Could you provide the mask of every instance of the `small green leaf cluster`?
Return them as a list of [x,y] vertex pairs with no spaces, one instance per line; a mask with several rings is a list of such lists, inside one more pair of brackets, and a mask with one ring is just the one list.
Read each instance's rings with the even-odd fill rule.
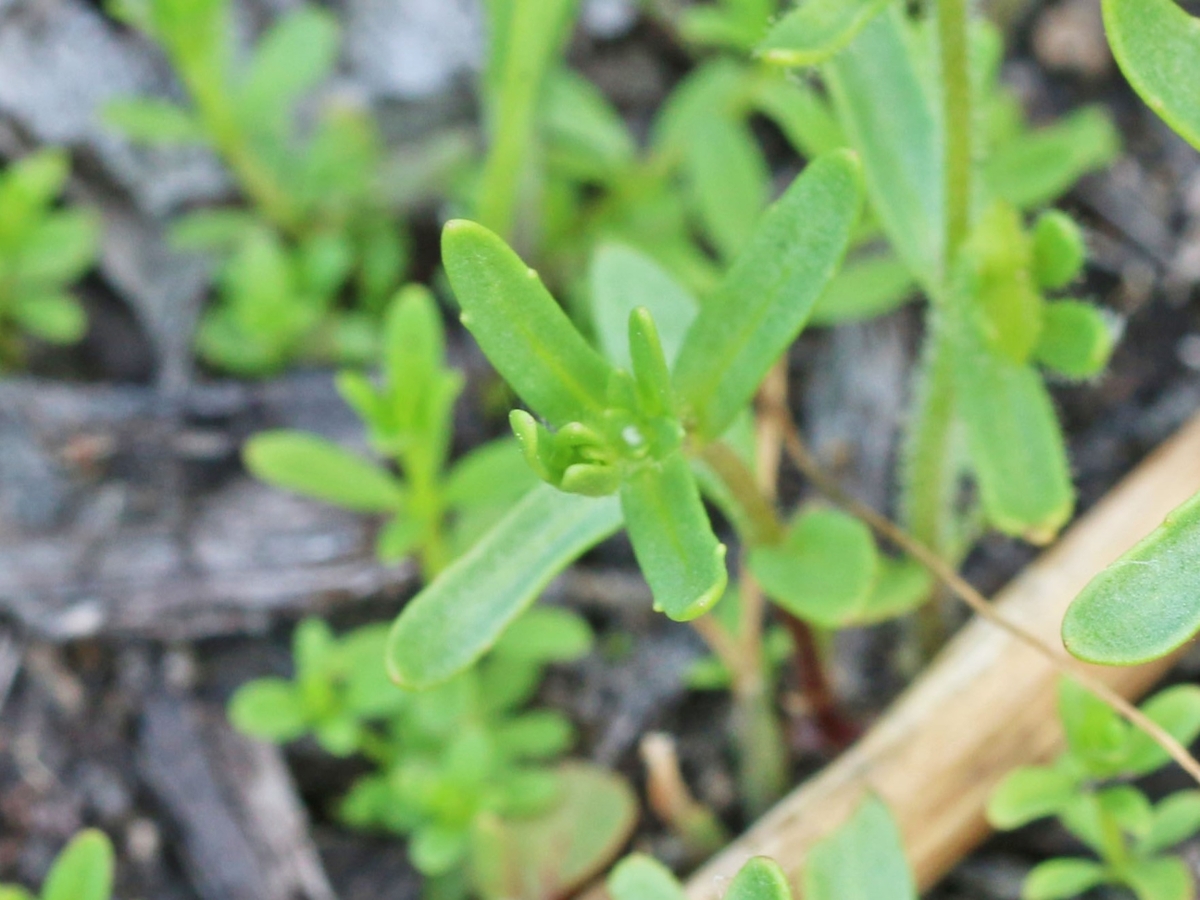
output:
[[401,476],[330,441],[302,431],[263,431],[248,440],[243,453],[248,470],[268,483],[359,512],[389,515],[377,539],[377,556],[390,563],[417,552],[427,578],[436,574],[517,501],[535,483],[512,440],[492,442],[477,448],[452,467],[448,465],[454,406],[464,383],[460,374],[446,363],[444,327],[434,298],[424,287],[414,286],[402,290],[388,308],[383,327],[382,379],[378,385],[359,371],[342,372],[337,381],[338,389],[366,425],[370,445],[377,454],[395,465]]
[[[993,792],[988,805],[988,819],[996,828],[1013,829],[1046,816],[1056,816],[1063,826],[1099,856],[1099,861],[1080,858],[1057,858],[1041,863],[1030,872],[1023,889],[1023,900],[1066,900],[1101,884],[1124,885],[1141,900],[1188,900],[1195,890],[1187,865],[1166,852],[1200,831],[1200,791],[1180,791],[1155,804],[1128,780],[1153,773],[1171,762],[1165,751],[1145,733],[1124,721],[1108,706],[1071,680],[1065,679],[1060,683],[1059,708],[1068,747],[1051,765],[1024,767],[1011,772]],[[1179,741],[1187,745],[1200,734],[1200,688],[1179,685],[1156,694],[1141,706],[1143,713]]]
[[[803,896],[806,900],[915,900],[917,893],[898,829],[888,808],[877,798],[871,797],[863,801],[848,821],[814,846],[809,853],[802,876]],[[634,854],[614,869],[607,882],[608,891],[613,900],[685,900],[684,889],[667,869],[650,857]],[[784,872],[774,861],[759,856],[747,862],[729,884],[724,894],[725,900],[792,900],[793,894]]]
[[95,829],[79,832],[58,855],[44,881],[40,894],[34,894],[16,885],[0,885],[0,900],[110,900],[112,893],[114,858],[113,850],[108,837]]
[[142,31],[163,49],[187,91],[188,105],[153,99],[122,100],[106,108],[107,122],[133,140],[150,146],[200,144],[213,150],[227,165],[252,207],[248,210],[212,209],[192,212],[175,223],[172,237],[179,248],[215,253],[221,261],[217,303],[204,318],[197,339],[199,352],[210,364],[245,376],[273,373],[295,358],[360,362],[372,358],[375,350],[373,317],[400,283],[407,263],[406,239],[378,198],[382,145],[374,122],[366,113],[343,102],[327,104],[311,132],[302,135],[295,116],[298,103],[331,74],[338,56],[338,28],[330,13],[307,5],[277,19],[245,60],[237,45],[227,0],[114,0],[114,14]]
[[0,371],[18,364],[23,357],[21,334],[59,345],[77,342],[87,330],[86,316],[78,300],[68,290],[94,263],[99,239],[98,221],[90,212],[75,208],[55,208],[69,175],[69,159],[63,151],[44,150],[12,163],[0,175]]
[[[246,734],[283,744],[310,735],[327,751],[339,756],[364,755],[377,769],[359,779],[340,803],[339,814],[350,825],[408,836],[410,857],[416,867],[442,889],[476,888],[494,868],[494,848],[505,841],[508,828],[529,828],[546,816],[560,817],[564,796],[579,794],[614,811],[608,825],[582,817],[570,825],[584,854],[607,852],[615,831],[626,834],[632,801],[622,781],[578,763],[564,768],[558,761],[575,740],[571,722],[555,711],[524,709],[539,687],[546,665],[577,660],[592,648],[592,632],[581,618],[560,608],[537,608],[516,621],[480,663],[431,691],[410,694],[390,683],[382,665],[387,626],[366,626],[337,638],[321,620],[307,620],[294,631],[294,678],[265,678],[243,685],[230,700],[229,717]],[[463,881],[457,876],[472,872],[477,876]],[[570,830],[557,818],[559,829]]]

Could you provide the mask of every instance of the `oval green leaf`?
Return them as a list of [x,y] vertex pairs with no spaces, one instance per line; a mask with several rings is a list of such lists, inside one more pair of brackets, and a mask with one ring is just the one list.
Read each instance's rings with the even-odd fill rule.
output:
[[114,861],[113,848],[107,836],[98,830],[86,830],[77,835],[60,854],[55,861],[43,885],[42,900],[109,900],[112,888]]
[[1063,641],[1070,654],[1086,661],[1112,665],[1134,665],[1165,656],[1189,641],[1200,629],[1200,494],[1172,513],[1158,529],[1095,578],[1073,602],[1065,615],[1062,630]]
[[812,848],[803,874],[803,900],[916,900],[917,894],[913,876],[905,856],[901,834],[888,808],[877,797],[868,797],[847,823]]

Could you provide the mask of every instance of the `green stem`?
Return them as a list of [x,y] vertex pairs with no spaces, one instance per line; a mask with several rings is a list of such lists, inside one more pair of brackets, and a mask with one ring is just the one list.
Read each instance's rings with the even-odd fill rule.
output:
[[756,679],[743,678],[735,681],[733,692],[733,730],[737,756],[739,790],[746,814],[755,819],[768,808],[783,794],[788,782],[788,764],[786,743],[774,701],[774,692],[768,680],[761,675]]
[[729,512],[741,537],[749,546],[760,546],[776,543],[782,538],[783,528],[775,509],[764,497],[751,470],[729,445],[721,441],[714,441],[704,446],[699,456],[719,481],[731,505]]

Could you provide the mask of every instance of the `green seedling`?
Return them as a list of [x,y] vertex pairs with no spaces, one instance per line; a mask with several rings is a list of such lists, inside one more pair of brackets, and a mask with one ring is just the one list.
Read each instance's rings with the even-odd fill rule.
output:
[[250,204],[250,210],[221,209],[192,212],[175,223],[172,237],[179,248],[214,253],[221,262],[217,303],[202,322],[197,341],[200,354],[211,364],[242,375],[268,375],[296,358],[362,363],[374,354],[372,314],[382,308],[401,280],[406,264],[406,241],[381,199],[382,145],[373,122],[366,113],[344,103],[328,102],[310,132],[298,127],[297,105],[333,71],[338,55],[338,30],[332,15],[315,7],[301,7],[279,18],[245,59],[237,46],[228,0],[114,0],[114,13],[150,37],[168,57],[186,90],[187,104],[147,99],[122,100],[107,107],[105,120],[132,140],[149,145],[204,145],[219,155]]
[[87,328],[86,315],[78,300],[70,293],[70,288],[94,263],[100,234],[95,216],[79,208],[55,208],[69,174],[69,158],[61,151],[47,150],[26,157],[8,166],[0,175],[0,371],[19,365],[24,355],[22,334],[54,344],[71,344],[82,338]]
[[366,626],[337,639],[319,619],[303,622],[294,634],[294,679],[267,678],[245,684],[232,698],[229,711],[234,724],[248,734],[282,744],[311,734],[324,749],[339,756],[362,755],[376,768],[358,780],[338,806],[339,817],[352,826],[407,836],[412,864],[427,877],[428,895],[551,900],[581,884],[616,854],[634,825],[636,804],[622,779],[583,763],[561,761],[575,738],[570,721],[554,711],[525,709],[539,686],[545,666],[579,659],[592,648],[592,632],[580,617],[558,608],[532,610],[516,622],[479,664],[432,691],[408,694],[389,682],[380,663],[387,638],[386,626]]
[[[802,896],[807,900],[915,900],[917,893],[897,827],[887,807],[879,799],[869,798],[861,804],[851,819],[813,847],[809,853],[802,876]],[[647,856],[634,855],[621,862],[608,878],[607,888],[612,900],[684,900],[686,894],[682,886],[664,866]],[[794,895],[785,874],[777,863],[759,856],[747,862],[729,884],[724,893],[725,900],[791,900]]]
[[[988,806],[988,818],[995,827],[1008,830],[1048,816],[1056,816],[1062,825],[1097,855],[1098,859],[1056,858],[1039,864],[1029,873],[1022,891],[1023,900],[1067,900],[1102,884],[1125,886],[1141,900],[1186,900],[1194,895],[1193,880],[1184,861],[1166,852],[1200,831],[1200,791],[1180,791],[1155,804],[1128,780],[1151,774],[1169,764],[1170,758],[1160,746],[1074,682],[1066,679],[1060,683],[1059,708],[1068,747],[1051,765],[1024,767],[1011,772],[993,793]],[[1161,691],[1142,705],[1141,711],[1180,742],[1187,745],[1200,734],[1200,688],[1180,686]]]
[[57,857],[45,879],[40,894],[35,894],[19,886],[0,884],[0,900],[111,900],[115,853],[107,836],[97,830],[87,830],[76,835]]
[[248,441],[243,454],[249,471],[268,483],[359,512],[381,514],[390,517],[379,533],[376,553],[382,561],[393,562],[415,553],[427,578],[434,576],[525,494],[534,482],[513,440],[485,443],[451,467],[448,463],[454,405],[462,387],[462,376],[446,364],[443,326],[435,300],[423,287],[410,287],[401,292],[388,310],[383,327],[384,357],[380,384],[358,372],[342,372],[337,387],[366,425],[371,448],[400,474],[315,435],[297,431],[260,432]]
[[[1198,495],[1171,514],[1164,524],[1096,578],[1070,606],[1063,625],[1063,639],[1069,651],[1082,659],[1103,664],[1130,665],[1169,655],[1200,632],[1200,567],[1200,499]],[[1200,20],[1188,14],[1172,0],[1150,0],[1134,3],[1123,0],[1104,0],[1103,9],[1108,38],[1123,72],[1149,106],[1194,147],[1200,148],[1200,96],[1191,88],[1200,72]]]

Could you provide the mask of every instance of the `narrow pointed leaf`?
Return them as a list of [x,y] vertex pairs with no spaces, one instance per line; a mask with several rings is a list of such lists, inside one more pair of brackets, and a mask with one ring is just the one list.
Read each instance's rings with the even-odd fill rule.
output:
[[721,598],[726,585],[725,548],[714,535],[694,478],[683,455],[676,453],[661,462],[648,462],[636,469],[622,482],[620,494],[622,509],[638,563],[653,593],[655,609],[678,621],[688,621],[705,613]]
[[926,285],[934,284],[941,276],[944,235],[942,146],[935,107],[923,87],[917,51],[909,37],[903,11],[898,3],[871,21],[844,51],[822,67],[848,138],[862,158],[865,178],[873,209],[900,256]]
[[1098,863],[1083,859],[1062,858],[1049,860],[1032,868],[1024,883],[1021,896],[1026,900],[1064,900],[1077,897],[1108,880],[1105,868]]
[[869,797],[845,825],[812,848],[803,876],[803,900],[916,900],[917,892],[898,828],[888,808],[877,797]]
[[672,392],[669,367],[654,319],[646,308],[638,308],[631,314],[629,324],[629,344],[636,390],[640,406],[645,414],[658,417],[671,413],[673,407]]
[[386,512],[396,510],[404,501],[404,491],[399,481],[379,466],[332,442],[304,431],[261,431],[248,441],[243,451],[245,465],[256,478],[278,487],[359,512]]
[[1148,105],[1193,146],[1200,148],[1200,93],[1193,88],[1200,80],[1200,20],[1190,15],[1173,0],[1103,0],[1103,10],[1107,35],[1114,54],[1126,77]]
[[685,165],[694,206],[704,233],[723,259],[731,259],[746,245],[755,224],[767,204],[770,184],[770,172],[756,140],[747,123],[727,116],[709,115],[693,123],[686,146]]
[[457,219],[447,225],[443,233],[443,258],[446,270],[463,311],[462,319],[497,370],[528,405],[556,426],[599,417],[605,408],[611,366],[584,340],[533,271],[496,234],[477,224]]
[[470,666],[494,645],[509,624],[532,603],[547,584],[583,552],[618,530],[622,516],[616,498],[592,499],[563,493],[545,484],[535,488],[467,552],[411,601],[395,622],[389,640],[387,663],[392,679],[405,688],[422,689],[441,683]]
[[1200,544],[1200,494],[1169,515],[1164,524],[1094,579],[1067,610],[1062,631],[1065,646],[1074,656],[1087,661],[1112,665],[1134,665],[1169,654],[1192,638],[1200,629]]
[[719,437],[753,395],[768,370],[803,329],[815,303],[838,268],[861,210],[861,180],[859,164],[851,152],[839,151],[815,160],[795,181],[782,198],[765,213],[744,251],[738,256],[720,287],[706,302],[686,337],[674,370],[675,389],[694,420],[695,427],[705,438]]
[[770,63],[788,66],[810,66],[823,62],[847,46],[862,29],[889,4],[890,0],[802,0],[798,8],[787,14],[776,24],[757,48],[757,53]]

